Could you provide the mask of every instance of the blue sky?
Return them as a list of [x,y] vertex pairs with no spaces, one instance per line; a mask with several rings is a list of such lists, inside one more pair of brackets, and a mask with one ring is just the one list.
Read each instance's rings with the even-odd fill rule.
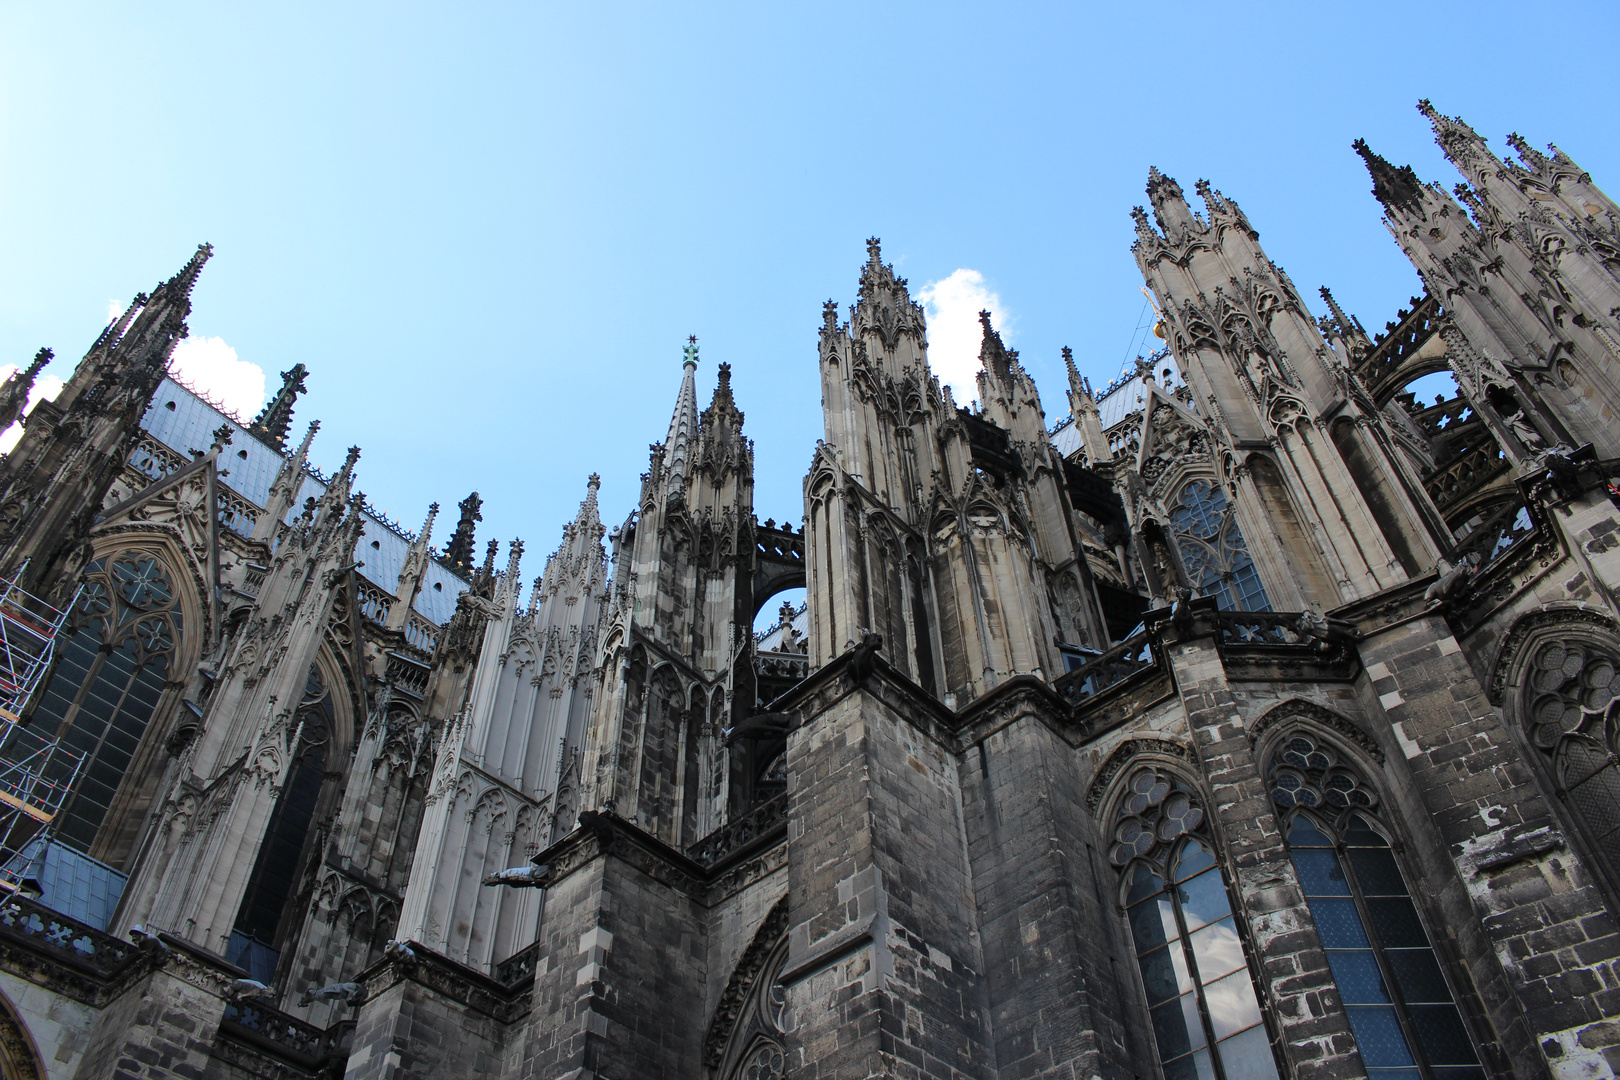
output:
[[1413,104],[1422,96],[1473,124],[1500,151],[1508,131],[1559,144],[1612,192],[1620,187],[1612,53],[1620,12],[1614,3],[1265,5],[734,4],[230,5],[0,4],[0,364],[52,346],[65,377],[118,302],[174,272],[200,240],[215,244],[189,325],[207,348],[275,374],[301,360],[312,372],[295,423],[323,420],[314,458],[328,470],[360,444],[360,486],[379,508],[415,527],[430,500],[445,504],[438,540],[447,538],[455,502],[476,487],[487,499],[480,536],[527,540],[527,575],[537,573],[596,470],[610,527],[632,507],[649,444],[665,434],[687,334],[700,336],[704,403],[725,360],[756,449],[759,516],[799,517],[802,474],[821,430],[815,348],[822,301],[852,302],[868,235],[917,289],[936,282],[948,322],[990,293],[1055,422],[1065,412],[1059,348],[1069,344],[1093,382],[1106,382],[1137,349],[1142,298],[1128,244],[1150,164],[1191,185],[1203,176],[1244,207],[1267,249],[1314,303],[1321,283],[1375,331],[1419,286],[1385,230],[1351,140],[1358,137],[1426,179],[1456,182]]

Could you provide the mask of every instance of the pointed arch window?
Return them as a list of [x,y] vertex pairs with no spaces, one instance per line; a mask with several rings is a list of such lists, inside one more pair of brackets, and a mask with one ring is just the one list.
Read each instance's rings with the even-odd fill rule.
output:
[[1193,586],[1204,596],[1213,597],[1221,610],[1270,611],[1270,604],[1236,520],[1234,510],[1221,487],[1207,479],[1194,479],[1184,485],[1170,514],[1172,528],[1183,565]]
[[1146,994],[1156,1044],[1166,1080],[1275,1080],[1278,1072],[1223,871],[1217,862],[1212,842],[1201,830],[1206,818],[1193,793],[1176,778],[1149,766],[1138,769],[1129,779],[1109,858],[1123,869],[1127,919]]
[[134,551],[94,560],[86,570],[83,586],[70,616],[70,632],[59,648],[56,665],[32,715],[31,724],[83,758],[82,768],[57,818],[56,839],[88,854],[168,682],[175,649],[184,628],[170,574],[153,554]]
[[1606,874],[1611,888],[1620,887],[1620,765],[1616,765],[1620,742],[1614,699],[1620,692],[1620,653],[1611,642],[1602,642],[1579,635],[1562,635],[1534,646],[1523,685],[1520,714],[1532,745],[1536,748],[1558,798],[1574,821],[1577,831]]
[[1485,1074],[1391,845],[1372,817],[1378,796],[1327,747],[1303,733],[1287,740],[1267,778],[1271,796],[1283,819],[1286,842],[1370,1080],[1484,1080]]

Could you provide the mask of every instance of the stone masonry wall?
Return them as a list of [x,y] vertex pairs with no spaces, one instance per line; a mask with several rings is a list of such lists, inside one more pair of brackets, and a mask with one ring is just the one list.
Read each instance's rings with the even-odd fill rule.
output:
[[899,715],[895,694],[886,699],[858,688],[809,716],[788,742],[791,818],[789,844],[790,952],[783,978],[793,1026],[788,1039],[788,1065],[797,1079],[868,1076],[982,1078],[993,1075],[987,993],[975,922],[955,756],[918,726],[924,717]]

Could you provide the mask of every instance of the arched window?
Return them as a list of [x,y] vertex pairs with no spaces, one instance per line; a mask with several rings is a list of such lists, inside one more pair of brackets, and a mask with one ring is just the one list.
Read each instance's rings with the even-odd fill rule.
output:
[[1286,841],[1370,1080],[1484,1080],[1485,1075],[1389,841],[1375,825],[1370,812],[1378,805],[1377,795],[1329,749],[1307,735],[1295,735],[1283,746],[1269,776],[1268,786],[1284,824]]
[[1155,1039],[1166,1080],[1275,1080],[1278,1072],[1224,877],[1208,837],[1199,834],[1206,818],[1193,793],[1177,780],[1149,765],[1129,777],[1110,859],[1124,870],[1127,917],[1148,1003]]
[[88,853],[170,677],[170,666],[184,625],[171,580],[155,556],[144,552],[132,551],[96,560],[87,568],[83,587],[70,616],[68,637],[58,648],[57,663],[32,715],[31,725],[83,758],[82,768],[57,818],[55,838],[76,849]]
[[1619,743],[1611,704],[1620,688],[1620,657],[1612,644],[1601,643],[1581,635],[1562,635],[1534,646],[1523,682],[1520,714],[1531,743],[1540,753],[1557,795],[1613,887],[1620,883],[1620,767],[1615,764]]
[[1185,484],[1170,515],[1176,543],[1184,566],[1194,587],[1205,596],[1213,597],[1222,610],[1267,611],[1270,604],[1235,518],[1234,511],[1220,486],[1206,479],[1196,479]]
[[[295,723],[299,739],[295,757],[267,829],[227,949],[227,959],[250,971],[252,977],[268,983],[274,974],[279,955],[284,916],[303,865],[303,852],[325,779],[326,756],[331,741],[334,718],[333,700],[316,664],[311,666]],[[292,923],[301,921],[295,913]]]

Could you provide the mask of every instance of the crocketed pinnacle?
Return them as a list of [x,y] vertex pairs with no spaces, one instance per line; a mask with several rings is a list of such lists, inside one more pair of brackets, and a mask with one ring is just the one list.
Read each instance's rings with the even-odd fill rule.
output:
[[1423,187],[1410,166],[1395,167],[1385,159],[1372,151],[1364,139],[1357,139],[1351,145],[1362,158],[1374,182],[1373,193],[1385,207],[1391,210],[1408,210],[1419,213]]
[[282,387],[253,421],[251,429],[254,433],[268,439],[278,446],[283,445],[289,430],[295,404],[298,396],[305,391],[305,379],[308,371],[303,363],[296,363],[292,369],[281,373],[283,380]]
[[698,348],[696,336],[691,336],[683,350],[683,377],[664,448],[664,461],[669,483],[667,490],[672,493],[680,490],[684,484],[695,440],[698,433],[698,408],[696,403],[695,374],[698,362]]
[[475,490],[458,504],[461,513],[456,529],[444,552],[443,561],[450,568],[464,572],[470,571],[476,522],[482,520],[481,513],[482,499]]

